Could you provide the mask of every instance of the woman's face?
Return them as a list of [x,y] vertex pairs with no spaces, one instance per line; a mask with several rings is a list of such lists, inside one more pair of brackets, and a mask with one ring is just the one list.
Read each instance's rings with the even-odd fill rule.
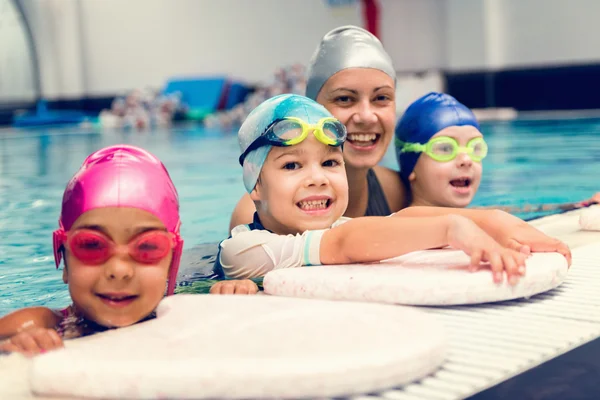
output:
[[348,138],[344,146],[344,156],[346,167],[357,169],[367,169],[376,166],[383,158],[394,134],[396,110],[395,99],[395,82],[389,75],[379,70],[370,68],[350,68],[341,71],[330,77],[323,86],[317,97],[317,101],[324,106],[338,119],[347,126]]

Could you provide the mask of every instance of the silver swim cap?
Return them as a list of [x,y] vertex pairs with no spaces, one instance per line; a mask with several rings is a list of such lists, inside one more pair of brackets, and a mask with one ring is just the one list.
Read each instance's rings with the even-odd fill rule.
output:
[[327,80],[336,73],[346,68],[371,68],[380,70],[396,80],[396,73],[391,58],[384,49],[382,44],[374,35],[359,27],[349,25],[336,28],[327,33],[323,38],[312,58],[309,65],[306,97],[316,100],[319,92]]

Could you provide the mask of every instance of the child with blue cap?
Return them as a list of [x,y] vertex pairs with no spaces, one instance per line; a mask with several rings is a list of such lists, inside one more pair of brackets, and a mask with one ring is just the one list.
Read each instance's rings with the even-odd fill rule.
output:
[[465,207],[470,204],[480,184],[482,172],[482,160],[487,156],[487,146],[479,127],[477,120],[472,111],[450,95],[432,92],[418,99],[409,106],[397,124],[395,132],[397,157],[400,167],[400,175],[410,188],[412,205],[448,207]]

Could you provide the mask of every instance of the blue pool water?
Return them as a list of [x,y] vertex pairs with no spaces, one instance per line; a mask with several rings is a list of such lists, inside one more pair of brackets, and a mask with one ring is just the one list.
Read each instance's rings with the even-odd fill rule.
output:
[[[106,145],[124,143],[139,145],[156,154],[167,166],[180,194],[182,221],[182,234],[186,241],[186,248],[203,243],[214,243],[226,237],[230,213],[239,197],[244,193],[240,168],[237,162],[238,150],[235,132],[206,130],[193,127],[149,132],[115,133],[81,129],[51,129],[20,131],[0,131],[0,315],[25,306],[40,305],[59,307],[69,304],[68,288],[62,283],[61,272],[55,269],[52,255],[51,232],[56,228],[62,193],[67,182],[89,153]],[[577,201],[589,197],[600,188],[597,178],[600,171],[600,119],[580,120],[530,121],[485,124],[482,128],[490,147],[490,154],[484,161],[484,178],[474,205],[515,205]],[[396,169],[394,157],[390,153],[383,163]]]

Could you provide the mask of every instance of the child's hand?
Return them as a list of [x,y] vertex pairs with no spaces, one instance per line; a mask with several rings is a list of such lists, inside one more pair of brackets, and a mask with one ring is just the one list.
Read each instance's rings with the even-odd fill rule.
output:
[[0,343],[0,351],[25,353],[27,355],[34,355],[55,349],[63,347],[62,339],[54,329],[40,328],[33,328],[19,333]]
[[586,207],[595,204],[600,204],[600,192],[597,192],[589,199],[581,201],[575,204],[578,208],[582,207]]
[[258,292],[258,286],[252,280],[246,279],[244,280],[230,280],[222,281],[218,282],[212,286],[210,290],[210,294],[254,294]]
[[471,263],[470,270],[474,271],[478,269],[481,261],[488,262],[491,266],[494,282],[499,283],[503,281],[503,271],[506,271],[507,279],[512,286],[517,283],[519,278],[525,273],[525,260],[527,256],[525,253],[516,251],[502,246],[473,222],[470,219],[459,216],[453,216],[448,229],[448,244],[452,247],[463,251],[471,257]]
[[568,246],[560,240],[550,237],[526,222],[507,213],[497,211],[494,218],[485,224],[491,228],[486,230],[497,242],[504,246],[523,253],[528,254],[532,252],[557,252],[563,255],[567,259],[569,267],[571,264],[571,252]]

